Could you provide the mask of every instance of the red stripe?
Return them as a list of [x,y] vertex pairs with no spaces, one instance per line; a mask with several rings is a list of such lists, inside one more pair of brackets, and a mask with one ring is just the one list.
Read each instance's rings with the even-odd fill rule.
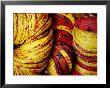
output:
[[[61,57],[57,56],[60,52],[60,51],[57,46],[55,46],[52,54],[52,57],[55,62],[58,72],[60,75],[65,74],[66,74],[67,70],[66,72],[64,68],[65,63],[64,62],[65,59],[63,58],[59,58]],[[63,61],[61,60],[59,59],[63,59]]]
[[74,26],[73,23],[66,17],[64,15],[60,14],[54,14],[56,15],[52,16],[54,20],[54,24],[53,22],[55,28],[56,25],[63,25],[69,27],[70,31]]
[[64,44],[61,42],[60,44],[63,49],[66,50],[71,54],[72,54],[72,51],[73,47],[70,47],[65,44]]
[[74,70],[72,74],[73,75],[83,75],[81,74],[76,70]]
[[80,53],[81,52],[77,50],[75,51],[78,56],[82,58],[83,58],[84,61],[89,62],[97,62],[97,56],[86,56]]
[[56,57],[54,56],[58,53],[58,49],[57,51],[54,47],[54,49],[51,56],[54,61],[56,65],[56,70],[61,76],[61,67]]
[[55,41],[56,45],[57,44],[60,42],[62,42],[67,45],[72,47],[72,35],[66,31],[64,30],[56,29],[58,30],[54,30],[54,37],[53,37]]
[[[62,75],[64,75],[69,73],[69,68],[67,63],[66,62],[64,57],[62,55],[61,57],[57,56],[56,57],[57,59],[60,64],[60,65],[62,69]],[[60,53],[59,52],[59,54],[60,54]]]
[[60,52],[61,48],[62,49],[60,46],[56,46],[56,47],[59,51],[58,52],[55,56],[57,59],[62,69],[62,74],[64,75],[69,73],[69,68],[68,64],[65,59],[65,58]]
[[56,71],[57,71],[60,76],[62,72],[61,71],[61,67],[56,57],[53,57],[53,59],[56,65]]
[[84,64],[79,61],[77,61],[76,65],[77,63],[80,67],[89,71],[97,71],[97,67],[94,67],[88,66]]

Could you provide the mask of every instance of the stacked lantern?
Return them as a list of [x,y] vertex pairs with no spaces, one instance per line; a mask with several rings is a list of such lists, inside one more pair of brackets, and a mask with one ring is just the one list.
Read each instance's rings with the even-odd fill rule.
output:
[[85,16],[77,19],[75,23],[75,26],[72,32],[73,38],[73,46],[75,49],[75,51],[77,55],[77,60],[74,68],[73,69],[72,74],[75,75],[96,75],[97,73],[97,17],[93,15],[91,16]]
[[40,74],[40,73],[47,65],[48,57],[50,53],[51,47],[52,49],[53,39],[53,31],[50,27],[52,22],[51,16],[50,18],[49,15],[45,13],[44,14],[32,13],[14,13],[14,45],[18,47],[15,48],[14,46],[14,75],[36,75]]
[[72,33],[71,35],[74,26],[75,20],[73,16],[71,15],[73,14],[67,13],[69,14],[64,13],[66,14],[61,13],[63,14],[54,14],[52,15],[53,19],[53,27],[54,31],[53,34],[54,32],[53,36],[54,44],[51,54],[48,66],[47,67],[47,74],[54,75],[65,75],[70,74],[72,68],[74,52],[73,53],[72,40],[73,40]]

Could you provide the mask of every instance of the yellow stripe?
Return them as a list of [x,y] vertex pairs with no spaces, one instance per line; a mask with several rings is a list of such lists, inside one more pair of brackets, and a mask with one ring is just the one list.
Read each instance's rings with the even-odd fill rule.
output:
[[66,31],[71,34],[72,34],[72,29],[70,29],[66,26],[62,25],[58,25],[57,28],[58,29]]
[[71,59],[68,55],[64,50],[60,50],[60,52],[65,58],[65,59],[69,66],[70,71],[72,67]]
[[47,71],[49,75],[59,75],[59,72],[58,74],[56,68],[57,70],[57,68],[55,63],[53,59],[51,57],[49,60],[49,63],[47,67]]
[[17,23],[16,25],[17,19],[17,14],[14,13],[13,15],[14,17],[14,41],[16,39],[17,31]]
[[75,19],[72,15],[71,13],[65,14],[66,13],[61,13],[61,15],[63,15],[69,19],[73,24],[75,23]]
[[73,38],[76,43],[79,44],[82,49],[94,52],[97,52],[97,34],[95,33],[84,31],[81,30],[75,27],[72,32],[72,34],[74,38]]
[[95,71],[89,71],[80,67],[81,66],[76,65],[75,70],[79,72],[80,74],[85,75],[96,75],[98,73]]
[[97,56],[97,53],[93,53],[92,51],[92,53],[88,53],[84,52],[84,50],[80,48],[79,49],[75,42],[74,40],[73,42],[73,46],[74,44],[73,48],[74,47],[79,51],[86,56]]
[[78,61],[85,65],[93,67],[97,67],[97,64],[93,63],[89,63],[84,61],[82,57],[81,59],[78,55],[77,59]]

